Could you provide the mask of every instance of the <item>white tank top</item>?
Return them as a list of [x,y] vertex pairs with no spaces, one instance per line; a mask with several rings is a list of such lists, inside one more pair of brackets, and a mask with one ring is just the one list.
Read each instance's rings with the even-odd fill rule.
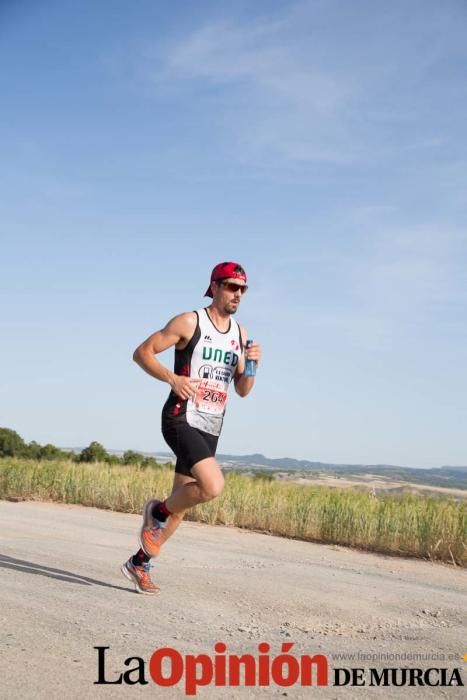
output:
[[181,419],[185,418],[189,425],[214,435],[220,434],[224,417],[229,387],[234,376],[243,351],[239,324],[231,316],[229,327],[226,332],[219,331],[210,319],[207,309],[203,308],[197,311],[198,321],[195,333],[185,349],[176,352],[175,365],[175,372],[199,380],[196,396],[182,403],[179,399],[171,412],[172,417],[180,414]]

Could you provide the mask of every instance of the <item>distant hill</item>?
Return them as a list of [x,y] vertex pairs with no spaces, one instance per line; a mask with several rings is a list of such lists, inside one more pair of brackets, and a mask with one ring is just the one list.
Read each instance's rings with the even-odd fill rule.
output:
[[[217,458],[222,466],[227,469],[246,470],[256,472],[265,471],[302,472],[309,476],[317,475],[321,473],[350,476],[374,475],[379,477],[407,482],[452,488],[467,489],[467,466],[446,466],[431,468],[419,468],[390,465],[335,464],[288,458],[268,458],[259,453],[245,455],[218,454]],[[169,452],[140,452],[145,456],[152,456],[161,461],[174,461],[174,455]],[[120,455],[124,454],[122,450],[108,450],[109,453]],[[80,452],[82,448],[67,448],[72,451]]]
[[[271,471],[303,472],[308,476],[317,475],[324,472],[328,474],[361,476],[370,474],[389,479],[452,488],[467,489],[467,466],[461,466],[457,467],[447,466],[432,468],[416,468],[391,465],[334,464],[287,458],[268,458],[259,453],[237,456],[239,455],[218,454],[217,458],[222,466],[229,469],[260,471],[264,470]],[[170,459],[170,453],[159,453]]]
[[272,470],[304,472],[308,475],[323,473],[342,475],[352,475],[359,476],[372,474],[378,476],[401,481],[453,488],[467,489],[467,466],[452,467],[446,466],[435,468],[414,468],[388,465],[333,464],[288,458],[270,459],[261,454],[256,454],[240,456],[218,454],[218,460],[225,467],[258,470],[263,469]]

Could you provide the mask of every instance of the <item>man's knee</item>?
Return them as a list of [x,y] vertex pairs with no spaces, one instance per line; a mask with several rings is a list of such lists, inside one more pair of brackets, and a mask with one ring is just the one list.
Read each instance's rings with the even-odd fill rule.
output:
[[224,479],[222,475],[219,475],[217,478],[202,482],[198,484],[201,496],[204,502],[208,502],[221,495],[223,491],[224,485]]
[[192,467],[192,475],[195,479],[198,487],[199,497],[201,503],[207,502],[217,497],[222,493],[224,486],[224,477],[218,464],[214,458],[209,458],[199,462]]

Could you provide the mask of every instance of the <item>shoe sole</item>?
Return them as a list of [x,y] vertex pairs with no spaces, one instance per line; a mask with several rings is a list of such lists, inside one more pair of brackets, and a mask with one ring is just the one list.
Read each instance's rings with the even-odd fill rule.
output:
[[146,591],[141,588],[138,583],[133,577],[128,569],[124,562],[120,568],[122,574],[130,581],[134,584],[136,592],[142,594],[152,596],[159,595],[161,590],[157,589],[156,591]]

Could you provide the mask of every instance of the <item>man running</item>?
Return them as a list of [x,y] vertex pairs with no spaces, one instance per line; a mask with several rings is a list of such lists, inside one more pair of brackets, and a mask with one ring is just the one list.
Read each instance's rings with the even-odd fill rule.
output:
[[[172,493],[164,502],[152,498],[145,503],[140,538],[140,550],[121,566],[122,573],[134,583],[138,592],[146,594],[156,594],[160,591],[150,578],[150,560],[158,555],[161,547],[179,526],[187,509],[209,501],[223,493],[224,477],[215,456],[217,445],[223,422],[229,386],[233,379],[236,393],[244,398],[251,390],[256,378],[244,375],[245,358],[260,362],[261,350],[258,342],[245,349],[247,331],[231,317],[236,313],[242,296],[248,290],[245,270],[236,262],[223,262],[212,270],[210,286],[204,295],[212,298],[211,306],[195,311],[183,313],[171,319],[163,329],[154,333],[136,349],[133,358],[149,375],[170,385],[171,391],[162,411],[162,432],[165,440],[176,456],[176,463]],[[155,355],[175,345],[174,373],[163,366]]]

